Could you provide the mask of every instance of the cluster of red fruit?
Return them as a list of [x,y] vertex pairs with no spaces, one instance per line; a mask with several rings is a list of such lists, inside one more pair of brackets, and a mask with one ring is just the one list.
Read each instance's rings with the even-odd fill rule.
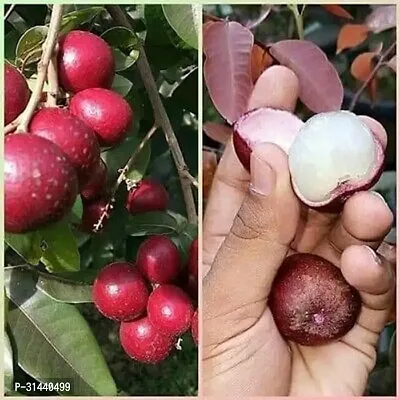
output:
[[187,270],[181,271],[181,260],[179,252],[173,241],[164,236],[151,236],[142,243],[138,250],[136,263],[122,262],[115,262],[108,265],[101,270],[94,283],[92,292],[94,304],[101,313],[108,318],[120,322],[120,341],[123,348],[130,357],[139,362],[150,364],[156,364],[167,358],[177,344],[180,336],[190,329],[194,342],[198,344],[198,311],[194,308],[192,300],[197,300],[198,258],[198,242],[196,238],[192,243],[189,251],[188,266]]
[[[71,31],[59,39],[58,66],[58,77],[62,89],[72,97],[67,107],[45,107],[37,109],[29,125],[28,132],[8,134],[5,140],[5,230],[11,233],[22,233],[38,229],[49,223],[61,220],[72,208],[79,192],[87,203],[102,196],[107,176],[106,167],[100,157],[100,147],[113,147],[123,140],[133,121],[133,112],[126,100],[110,89],[115,75],[115,62],[111,48],[103,39],[89,32],[83,31]],[[5,123],[8,124],[16,119],[26,107],[29,97],[29,88],[23,75],[13,66],[5,64]]]

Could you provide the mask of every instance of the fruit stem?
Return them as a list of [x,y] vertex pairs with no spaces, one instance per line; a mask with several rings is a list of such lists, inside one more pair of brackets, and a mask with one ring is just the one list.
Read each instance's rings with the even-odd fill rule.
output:
[[369,75],[357,92],[354,94],[353,98],[349,107],[349,111],[353,111],[359,99],[364,91],[368,86],[370,83],[374,78],[378,71],[385,63],[387,59],[391,54],[396,47],[396,39],[387,49],[381,56],[373,69],[370,73]]
[[47,79],[49,87],[47,94],[46,107],[56,107],[58,98],[59,90],[58,78],[57,61],[57,56],[59,47],[57,43],[54,48],[53,54],[50,60],[47,73]]
[[154,124],[142,140],[123,168],[120,171],[120,173],[111,191],[110,199],[104,209],[99,219],[93,228],[93,232],[96,233],[100,231],[103,225],[104,220],[108,217],[110,212],[112,209],[115,202],[115,197],[118,189],[121,183],[127,180],[126,174],[132,167],[135,161],[139,154],[146,144],[151,138],[158,128],[158,126]]
[[[189,222],[194,224],[197,223],[197,212],[191,185],[192,182],[188,175],[189,171],[178,143],[177,139],[166,111],[163,104],[144,49],[139,39],[139,57],[137,61],[137,65],[152,106],[156,123],[162,128],[173,157],[177,170],[181,184],[188,218]],[[136,34],[131,25],[126,15],[120,6],[108,5],[106,8],[116,23],[127,28],[136,36]]]
[[304,4],[300,13],[298,7],[298,6],[299,5],[295,4],[293,5],[289,5],[287,6],[292,12],[293,13],[297,29],[299,40],[304,40],[304,34],[303,17],[303,13],[305,8]]
[[16,132],[27,132],[30,121],[39,103],[47,74],[47,70],[57,42],[62,16],[63,5],[58,4],[54,4],[52,10],[48,33],[44,45],[44,49],[37,68],[37,78],[35,87],[31,95],[28,103],[25,109],[20,116],[19,122],[17,126]]

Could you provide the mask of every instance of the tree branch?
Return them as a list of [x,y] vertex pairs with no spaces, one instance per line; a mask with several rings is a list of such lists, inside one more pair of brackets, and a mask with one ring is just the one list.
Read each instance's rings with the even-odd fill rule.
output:
[[350,105],[349,106],[349,111],[353,111],[359,99],[364,91],[368,86],[370,83],[374,78],[380,68],[384,65],[386,60],[390,55],[395,48],[396,46],[396,41],[394,41],[383,54],[382,54],[377,63],[367,78],[363,83],[362,85],[354,95]]
[[[152,74],[150,66],[144,49],[139,40],[139,57],[137,64],[141,77],[149,97],[153,110],[156,123],[163,131],[170,149],[177,169],[181,184],[189,222],[192,223],[197,223],[197,215],[196,208],[191,186],[191,179],[187,176],[188,169],[171,124],[159,94],[155,80]],[[127,28],[135,34],[129,21],[125,13],[119,6],[109,5],[106,8],[116,23]]]
[[19,132],[26,132],[33,114],[39,104],[44,84],[46,79],[48,67],[52,56],[53,56],[54,48],[57,42],[60,25],[62,17],[62,5],[56,4],[53,7],[48,31],[44,46],[43,54],[37,68],[37,81],[28,103],[25,109],[19,117],[19,122],[16,131]]
[[151,138],[158,128],[157,124],[153,126],[142,140],[129,159],[124,167],[119,171],[120,173],[114,185],[111,190],[110,200],[109,200],[96,224],[94,225],[93,232],[96,233],[100,231],[106,218],[108,217],[110,212],[112,209],[115,202],[115,198],[117,191],[119,187],[122,182],[126,181],[126,174],[132,167],[135,161],[139,154],[146,144]]
[[46,104],[46,107],[56,107],[59,93],[58,74],[57,65],[58,43],[54,48],[53,54],[50,60],[47,73],[48,88]]

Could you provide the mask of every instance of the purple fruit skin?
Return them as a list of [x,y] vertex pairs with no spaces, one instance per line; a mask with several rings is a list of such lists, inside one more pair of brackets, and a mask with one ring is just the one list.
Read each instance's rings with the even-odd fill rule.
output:
[[361,307],[361,299],[358,291],[346,282],[339,268],[321,257],[311,254],[297,253],[286,258],[279,270],[272,286],[268,304],[273,315],[277,328],[285,339],[301,345],[310,346],[323,345],[339,339],[345,335],[356,323]]

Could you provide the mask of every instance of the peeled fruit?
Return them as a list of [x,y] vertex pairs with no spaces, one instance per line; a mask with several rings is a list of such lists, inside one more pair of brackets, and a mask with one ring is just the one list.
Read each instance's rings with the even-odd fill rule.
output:
[[136,262],[139,269],[144,276],[152,283],[156,283],[160,284],[165,283],[170,283],[177,279],[180,273],[181,258],[178,249],[172,240],[165,236],[158,235],[154,235],[145,240],[138,249]]
[[71,114],[69,110],[60,108],[43,108],[36,113],[31,121],[29,130],[32,134],[43,137],[58,145],[67,156],[76,169],[80,188],[89,180],[92,169],[99,163],[100,155],[100,148],[96,137],[92,129],[83,124],[78,118]]
[[298,253],[286,258],[281,266],[273,283],[269,301],[269,305],[277,327],[284,338],[299,344],[310,346],[322,345],[336,340],[344,336],[355,324],[361,308],[361,300],[358,291],[347,283],[338,267],[318,255]]
[[124,262],[116,262],[108,265],[102,269],[95,279],[92,290],[92,296],[95,306],[102,314],[108,318],[119,321],[129,321],[135,319],[145,312],[149,295],[149,289],[143,277],[132,263]]
[[301,120],[290,112],[268,108],[259,108],[244,114],[234,125],[233,142],[236,154],[243,165],[247,170],[250,170],[250,158],[253,148],[257,145],[265,143],[272,143],[278,145],[287,153],[291,145],[303,124]]
[[191,331],[192,337],[196,345],[198,345],[198,311],[197,309],[193,315],[191,323]]
[[291,174],[293,187],[299,198],[310,207],[320,207],[342,203],[355,192],[362,190],[367,190],[377,182],[383,167],[384,157],[384,146],[378,137],[353,113],[346,111],[337,111],[318,114],[309,119],[303,126],[290,147],[289,154],[289,166]]
[[120,326],[120,342],[125,352],[133,359],[140,362],[148,364],[156,364],[166,359],[174,348],[175,338],[163,334],[150,323],[148,317],[143,317],[145,318],[130,322],[122,322]]
[[113,146],[122,141],[131,125],[133,118],[133,112],[128,102],[121,96],[113,91],[101,88],[90,88],[80,92],[73,97],[70,104],[70,108],[71,112],[87,125],[94,130],[101,146]]
[[5,199],[5,231],[11,233],[22,233],[38,229],[52,222],[59,221],[71,210],[77,195],[78,187],[75,169],[59,147],[45,138],[28,134],[19,133],[7,135],[5,139],[4,181]]
[[4,113],[5,125],[7,125],[20,115],[25,108],[29,100],[29,88],[25,78],[16,68],[5,62],[4,69],[5,69],[4,82]]
[[62,86],[67,92],[77,93],[85,89],[97,87],[110,88],[112,84],[115,74],[115,63],[113,53],[111,48],[103,39],[96,35],[86,31],[75,30],[68,33],[61,37],[59,42],[58,63],[59,78]]
[[130,190],[128,196],[126,203],[126,210],[133,215],[153,211],[164,211],[167,207],[169,197],[167,191],[163,185],[156,181],[151,179],[143,179],[138,185]]
[[94,200],[98,198],[106,193],[106,189],[107,175],[108,170],[106,165],[102,159],[100,158],[98,162],[94,167],[91,172],[91,176],[84,186],[81,190],[81,196],[84,201],[89,202]]
[[[89,233],[94,233],[94,229],[99,220],[101,216],[105,210],[109,200],[108,198],[101,198],[90,203],[84,204],[83,208],[82,219],[80,226],[79,224],[79,229],[84,232]],[[103,223],[99,230],[102,231],[110,216],[107,214],[106,218],[103,219]]]
[[192,317],[194,313],[194,309],[190,297],[179,287],[172,285],[160,285],[154,289],[149,298],[147,306],[147,314],[150,321],[159,331],[166,335],[173,336],[177,336],[187,331],[190,327]]

